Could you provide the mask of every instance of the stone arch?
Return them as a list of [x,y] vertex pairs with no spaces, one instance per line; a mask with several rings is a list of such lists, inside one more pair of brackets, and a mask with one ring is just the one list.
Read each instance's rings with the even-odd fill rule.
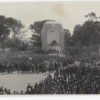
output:
[[56,40],[53,40],[51,44],[51,46],[57,46],[58,45]]

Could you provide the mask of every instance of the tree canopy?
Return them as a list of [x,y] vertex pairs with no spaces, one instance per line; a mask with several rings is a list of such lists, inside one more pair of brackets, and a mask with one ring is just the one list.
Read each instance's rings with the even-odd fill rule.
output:
[[14,33],[14,37],[18,34],[20,34],[20,30],[25,27],[24,26],[22,23],[20,23],[22,22],[11,17],[8,18],[6,18],[6,22],[8,26],[9,29]]
[[75,44],[79,44],[85,46],[93,45],[98,44],[100,44],[100,23],[99,19],[98,21],[99,17],[97,17],[95,13],[92,12],[85,16],[86,17],[90,17],[81,25],[76,25],[74,29],[74,30],[72,37],[73,41],[74,39]]
[[19,21],[15,19],[10,17],[8,18],[4,16],[0,15],[0,41],[3,49],[4,51],[5,46],[4,42],[8,37],[11,31],[14,32],[14,37],[20,30],[20,29],[24,27],[24,25]]
[[[45,22],[50,21],[52,20],[43,20],[41,21],[37,21],[30,25],[29,28],[33,33],[31,39],[33,42],[33,46],[36,47],[40,48],[41,50],[41,31],[43,26]],[[34,33],[35,33],[35,34],[34,35]]]

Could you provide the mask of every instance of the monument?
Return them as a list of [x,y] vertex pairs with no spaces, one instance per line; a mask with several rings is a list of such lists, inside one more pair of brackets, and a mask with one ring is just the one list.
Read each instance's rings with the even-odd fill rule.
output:
[[49,50],[56,50],[60,53],[62,53],[62,52],[64,49],[64,30],[61,24],[55,21],[50,21],[46,22],[43,26],[41,33],[42,46],[42,50],[46,51]]

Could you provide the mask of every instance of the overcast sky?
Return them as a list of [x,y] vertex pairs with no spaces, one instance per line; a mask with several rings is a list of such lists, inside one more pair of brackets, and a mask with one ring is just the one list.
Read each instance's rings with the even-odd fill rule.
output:
[[[90,12],[92,12],[92,11],[96,13],[98,17],[100,14],[100,2],[81,2],[83,1],[79,2],[74,2],[70,1],[72,2],[33,2],[27,3],[29,2],[23,3],[0,3],[0,15],[5,15],[7,17],[11,17],[15,18],[19,20],[21,20],[22,23],[27,27],[35,21],[43,20],[47,19],[56,20],[58,22],[62,23],[63,27],[70,30],[72,34],[75,25],[77,24],[81,24],[86,20],[84,16],[85,15]],[[29,34],[30,34],[30,32],[26,33]]]

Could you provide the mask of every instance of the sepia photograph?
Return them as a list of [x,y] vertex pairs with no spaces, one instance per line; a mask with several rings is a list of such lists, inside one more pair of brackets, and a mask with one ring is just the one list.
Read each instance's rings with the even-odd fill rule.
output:
[[66,95],[71,94],[100,94],[100,2],[98,1],[54,1],[56,2],[45,1],[43,2],[39,1],[37,2],[0,2],[0,95],[40,95],[58,95],[62,94]]

